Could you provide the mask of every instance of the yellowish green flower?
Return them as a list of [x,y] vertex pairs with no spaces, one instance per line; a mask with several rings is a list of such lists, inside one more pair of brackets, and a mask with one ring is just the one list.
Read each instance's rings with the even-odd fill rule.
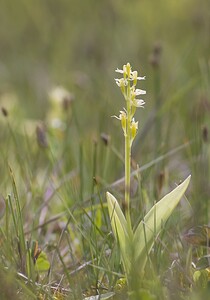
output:
[[126,132],[127,120],[127,115],[126,111],[120,111],[119,117],[115,116],[112,116],[121,121],[121,125],[125,136]]
[[138,120],[136,123],[135,121],[134,117],[131,122],[131,144],[136,136],[138,128]]

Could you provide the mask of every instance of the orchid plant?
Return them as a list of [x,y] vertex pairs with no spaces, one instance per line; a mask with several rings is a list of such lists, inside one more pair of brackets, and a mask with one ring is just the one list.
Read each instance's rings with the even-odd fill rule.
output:
[[137,134],[138,126],[138,122],[135,121],[134,116],[137,108],[144,107],[145,101],[136,97],[146,94],[146,91],[136,88],[138,81],[145,80],[145,76],[142,77],[138,76],[138,71],[132,71],[132,66],[128,63],[122,67],[122,70],[116,68],[116,72],[122,74],[122,78],[115,79],[116,83],[120,88],[125,100],[125,106],[118,116],[113,116],[119,120],[120,120],[125,140],[125,216],[116,198],[111,193],[107,192],[106,196],[108,205],[108,209],[112,228],[115,238],[119,245],[122,263],[124,268],[129,290],[133,294],[133,286],[132,282],[140,280],[144,274],[144,271],[148,256],[163,225],[167,220],[179,202],[188,187],[190,180],[190,175],[179,185],[172,191],[155,204],[140,222],[134,230],[132,226],[131,217],[130,192],[131,162],[131,150],[133,142]]

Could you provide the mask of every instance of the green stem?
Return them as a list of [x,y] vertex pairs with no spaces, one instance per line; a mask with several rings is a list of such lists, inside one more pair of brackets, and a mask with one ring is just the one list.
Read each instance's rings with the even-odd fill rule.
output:
[[128,223],[129,228],[131,229],[131,225],[130,208],[130,177],[131,169],[130,171],[131,159],[131,142],[130,144],[131,138],[131,131],[130,127],[131,123],[131,113],[130,94],[130,86],[128,85],[127,93],[127,97],[126,101],[127,105],[126,110],[127,108],[127,120],[126,125],[125,144],[125,211],[126,219]]

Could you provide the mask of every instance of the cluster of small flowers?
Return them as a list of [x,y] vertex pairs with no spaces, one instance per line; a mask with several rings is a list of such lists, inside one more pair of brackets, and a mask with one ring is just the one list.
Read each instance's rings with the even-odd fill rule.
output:
[[[136,98],[137,96],[146,94],[146,90],[136,89],[137,81],[140,80],[145,80],[145,76],[141,77],[138,77],[138,72],[136,71],[132,71],[132,66],[131,68],[130,63],[126,63],[128,64],[124,65],[122,70],[118,69],[114,70],[118,73],[119,73],[123,74],[123,78],[118,79],[115,79],[116,83],[120,88],[123,94],[127,104],[127,110],[120,111],[120,113],[119,117],[114,116],[121,121],[122,128],[125,136],[127,135],[127,131],[128,121],[129,119],[130,126],[131,140],[131,144],[135,137],[138,129],[138,122],[135,122],[134,117],[133,117],[135,113],[137,107],[144,107],[145,102],[141,99]],[[129,112],[128,110],[129,107]]]
[[[145,80],[145,76],[141,77],[138,77],[138,72],[136,71],[132,71],[132,66],[131,68],[130,63],[126,63],[128,64],[124,65],[122,70],[118,69],[115,70],[115,72],[123,74],[123,78],[117,79],[115,79],[116,83],[121,89],[124,96],[126,100],[131,100],[132,103],[130,104],[136,107],[144,107],[145,102],[141,99],[137,99],[136,96],[142,95],[146,94],[146,90],[136,89],[137,80]],[[128,86],[130,89],[130,99],[128,99],[128,95],[127,90],[128,92]],[[130,87],[129,82],[131,82],[132,80],[133,84],[132,87]]]

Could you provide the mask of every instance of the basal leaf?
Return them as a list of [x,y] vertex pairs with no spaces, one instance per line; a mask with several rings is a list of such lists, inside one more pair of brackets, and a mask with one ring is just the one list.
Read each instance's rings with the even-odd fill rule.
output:
[[134,234],[134,240],[133,240],[135,252],[135,256],[134,260],[140,268],[140,275],[143,271],[147,260],[147,257],[154,243],[155,238],[159,233],[163,224],[165,223],[179,202],[181,198],[185,192],[189,184],[191,175],[185,181],[175,188],[175,189],[165,196],[158,202],[154,205],[146,215],[144,219],[139,224]]
[[116,199],[111,193],[107,192],[106,196],[107,198],[108,207],[109,215],[111,220],[111,224],[114,235],[117,241],[119,241],[120,248],[123,262],[126,271],[128,271],[130,264],[130,260],[131,258],[129,254],[130,242],[132,238],[132,237],[129,236],[128,231],[128,227],[127,222],[123,213]]
[[48,261],[47,256],[45,252],[41,251],[41,252],[38,257],[35,263],[35,270],[39,272],[41,272],[48,271],[50,267],[50,262]]

